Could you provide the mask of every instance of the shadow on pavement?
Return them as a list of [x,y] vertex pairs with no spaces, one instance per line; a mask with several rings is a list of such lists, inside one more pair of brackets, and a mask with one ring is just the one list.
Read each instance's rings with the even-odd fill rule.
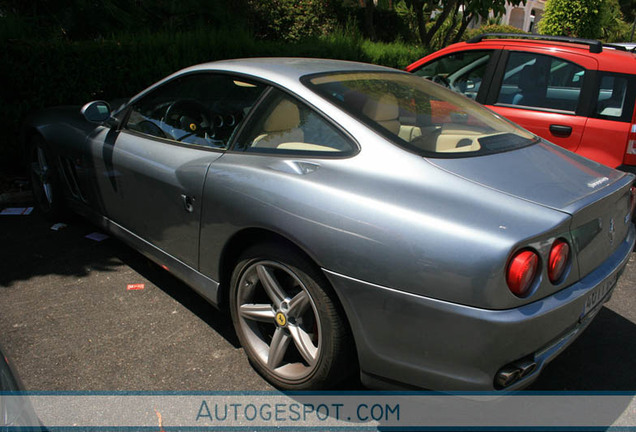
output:
[[117,261],[109,247],[105,248],[101,245],[82,236],[98,230],[77,218],[68,221],[68,227],[60,231],[54,231],[49,228],[54,224],[45,220],[35,213],[25,216],[0,216],[0,282],[0,289],[39,276],[53,274],[82,277],[93,270],[104,271],[113,271],[122,264]]
[[236,348],[241,347],[233,327],[229,312],[220,310],[213,306],[188,286],[156,264],[118,240],[111,240],[114,244],[116,241],[119,251],[118,256],[123,262],[186,308],[211,327],[228,342]]
[[110,238],[99,243],[84,237],[100,229],[76,215],[65,222],[67,227],[57,232],[50,229],[55,222],[48,221],[35,212],[27,216],[0,216],[0,291],[38,276],[54,275],[71,276],[79,278],[86,276],[91,272],[116,272],[128,266],[192,312],[236,348],[240,346],[230,320],[225,313],[215,308],[186,285],[119,240]]
[[547,391],[632,391],[636,388],[636,343],[636,325],[604,306],[599,314],[582,335],[567,349],[544,369],[540,377],[528,390]]

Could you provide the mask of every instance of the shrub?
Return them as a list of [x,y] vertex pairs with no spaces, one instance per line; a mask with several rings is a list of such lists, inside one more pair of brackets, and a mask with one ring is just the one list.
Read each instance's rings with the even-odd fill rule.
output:
[[523,34],[527,34],[527,32],[521,30],[515,27],[509,25],[493,24],[487,24],[489,25],[482,26],[478,28],[467,31],[462,38],[462,40],[468,40],[477,36],[481,34],[488,33],[500,33]]
[[296,41],[328,34],[335,26],[336,22],[333,16],[333,11],[329,1],[313,0],[247,0],[249,19],[257,37],[270,40]]
[[620,42],[630,40],[632,25],[624,21],[618,0],[605,0],[601,12],[601,38],[607,42]]
[[413,62],[429,53],[431,51],[414,45],[410,45],[398,42],[392,43],[373,42],[366,40],[362,43],[362,55],[359,61],[362,61],[396,68],[403,69]]
[[602,9],[604,0],[580,0],[576,1],[564,0],[547,0],[545,5],[544,16],[538,24],[538,29],[541,34],[562,36],[568,36],[586,38],[597,38],[601,36]]

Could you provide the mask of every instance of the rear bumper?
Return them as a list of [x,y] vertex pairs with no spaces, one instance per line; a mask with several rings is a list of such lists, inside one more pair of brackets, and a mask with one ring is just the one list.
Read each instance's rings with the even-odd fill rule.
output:
[[[353,331],[363,376],[374,379],[376,385],[383,381],[406,386],[443,390],[495,390],[495,375],[503,367],[522,358],[532,358],[537,366],[534,371],[506,389],[522,388],[535,380],[542,368],[580,335],[611,295],[616,281],[623,271],[634,247],[635,233],[632,225],[626,239],[614,253],[594,271],[578,282],[550,296],[518,308],[506,310],[489,310],[441,301],[367,283],[324,270],[343,304]],[[599,296],[599,291],[605,294],[595,308],[585,303]]]

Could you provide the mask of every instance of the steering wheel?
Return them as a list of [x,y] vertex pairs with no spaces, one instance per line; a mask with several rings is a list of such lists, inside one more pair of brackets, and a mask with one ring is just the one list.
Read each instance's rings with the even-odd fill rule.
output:
[[[198,101],[190,99],[182,99],[174,102],[169,105],[161,121],[172,128],[172,134],[177,141],[181,141],[193,135],[203,137],[206,132],[211,132],[213,126],[210,121],[208,108]],[[185,132],[182,136],[178,136],[179,131]]]
[[431,78],[432,83],[433,82],[444,86],[450,88],[450,81],[445,76],[437,74],[432,77]]
[[171,138],[173,137],[168,137],[167,133],[164,131],[156,124],[152,121],[146,120],[141,120],[137,125],[138,130],[146,134],[162,138]]

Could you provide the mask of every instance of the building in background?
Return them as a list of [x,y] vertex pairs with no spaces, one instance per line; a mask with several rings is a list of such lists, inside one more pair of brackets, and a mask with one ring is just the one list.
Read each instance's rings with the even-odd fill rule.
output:
[[537,33],[537,24],[542,18],[545,6],[545,0],[528,0],[525,5],[513,6],[509,4],[506,5],[506,12],[502,20],[503,23],[531,33]]

